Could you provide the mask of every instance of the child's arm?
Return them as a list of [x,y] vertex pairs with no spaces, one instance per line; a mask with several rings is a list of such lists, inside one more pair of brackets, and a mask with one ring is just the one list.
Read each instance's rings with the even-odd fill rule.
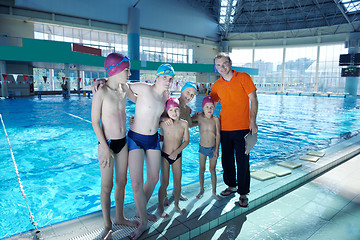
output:
[[137,95],[138,95],[145,91],[150,87],[152,86],[146,83],[141,82],[137,82],[135,83],[127,83],[127,84],[132,92]]
[[123,89],[126,93],[126,94],[129,99],[130,100],[135,103],[136,103],[137,97],[129,87],[129,86],[126,82],[125,84],[121,84],[121,85]]
[[198,121],[200,120],[198,120],[201,113],[202,112],[198,112],[194,113],[191,117],[192,122],[192,126],[189,127],[199,126],[198,125]]
[[170,159],[176,159],[177,155],[189,144],[190,137],[189,136],[189,131],[188,122],[185,120],[180,120],[182,121],[182,125],[184,128],[184,134],[183,139],[184,137],[182,144],[175,150],[169,156]]
[[216,141],[216,149],[214,155],[215,159],[217,159],[219,154],[220,138],[220,121],[218,117],[214,116],[214,118],[216,126],[216,131],[215,135]]
[[106,142],[106,139],[102,128],[100,123],[101,121],[101,116],[103,97],[103,91],[104,90],[100,89],[93,95],[91,114],[92,126],[100,144],[100,147],[104,150],[104,154],[101,156],[99,156],[100,164],[103,168],[107,166],[109,167],[110,165],[110,160],[114,157],[109,148]]
[[[198,126],[197,116],[194,116],[198,113],[194,113],[196,114],[192,114],[194,115],[190,117],[191,119],[190,118],[189,128],[191,128],[197,126]],[[191,107],[190,110],[189,116],[191,115],[192,111]]]

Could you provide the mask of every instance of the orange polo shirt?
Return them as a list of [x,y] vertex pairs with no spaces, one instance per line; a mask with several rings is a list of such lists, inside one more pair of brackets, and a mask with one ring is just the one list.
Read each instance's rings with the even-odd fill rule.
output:
[[216,103],[220,100],[222,108],[220,113],[221,129],[223,131],[231,131],[249,129],[250,121],[250,108],[249,99],[248,95],[253,92],[257,90],[249,74],[242,72],[238,72],[234,70],[234,74],[230,81],[224,80],[222,76],[216,81],[212,87],[210,95]]

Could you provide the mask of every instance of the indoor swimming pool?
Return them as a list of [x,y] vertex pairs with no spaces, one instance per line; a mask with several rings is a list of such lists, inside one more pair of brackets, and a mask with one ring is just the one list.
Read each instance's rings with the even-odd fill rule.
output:
[[[100,175],[97,157],[97,140],[90,121],[91,99],[86,96],[72,95],[70,99],[65,99],[60,96],[43,96],[41,100],[36,97],[0,100],[0,113],[4,121],[26,197],[39,228],[78,217],[101,210],[100,203]],[[324,148],[336,141],[346,138],[349,132],[356,132],[360,130],[360,100],[355,98],[272,95],[259,94],[258,123],[259,127],[258,142],[251,153],[251,165],[259,165],[266,160],[276,161],[307,148]],[[7,140],[2,126],[0,136],[0,164],[1,170],[0,197],[0,239],[34,228],[31,224],[25,200],[21,194]],[[183,173],[182,184],[187,185],[198,181],[198,155],[199,133],[197,128],[191,128],[190,133],[190,144],[183,150]],[[194,112],[201,111],[201,103],[204,95],[199,95],[189,104]],[[125,203],[133,202],[130,177],[127,178]],[[128,118],[133,115],[135,104],[129,102],[127,109]],[[218,174],[222,171],[220,157],[217,166]],[[216,116],[220,111],[220,106],[216,106]],[[171,179],[169,189],[173,188]],[[205,176],[210,177],[208,170]],[[156,195],[159,183],[154,192]]]

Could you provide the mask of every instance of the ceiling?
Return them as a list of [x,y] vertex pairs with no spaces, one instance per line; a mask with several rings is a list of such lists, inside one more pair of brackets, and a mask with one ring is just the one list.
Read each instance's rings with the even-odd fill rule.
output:
[[342,0],[186,0],[195,7],[202,8],[213,18],[219,23],[218,32],[222,39],[227,39],[231,34],[248,33],[259,33],[297,30],[328,27],[332,27],[340,25],[346,25],[350,32],[357,32],[359,28],[360,15],[358,10],[360,5],[360,1]]

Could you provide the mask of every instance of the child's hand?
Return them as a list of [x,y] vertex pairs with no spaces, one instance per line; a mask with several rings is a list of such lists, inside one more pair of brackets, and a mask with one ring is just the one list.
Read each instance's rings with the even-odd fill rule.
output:
[[125,92],[129,91],[129,87],[127,83],[119,83],[119,87]]
[[198,117],[201,116],[202,112],[197,112],[193,114],[191,118],[193,119],[191,120],[197,120]]
[[165,93],[165,97],[166,95],[168,99],[169,98],[171,94],[170,90],[166,90]]
[[218,158],[218,150],[216,150],[215,149],[213,158],[216,159]]
[[105,79],[99,79],[95,81],[92,86],[92,92],[94,95],[94,93],[105,85],[106,81]]
[[134,116],[133,116],[129,118],[129,125],[130,125],[134,124],[135,118],[134,120]]
[[110,167],[110,161],[115,158],[113,154],[108,147],[100,146],[102,149],[102,151],[99,151],[99,160],[100,166],[101,168]]
[[176,158],[178,154],[176,152],[172,152],[169,156],[170,159],[172,160],[176,160]]
[[174,123],[173,122],[171,118],[168,118],[166,117],[161,120],[166,124],[164,125],[170,126]]

